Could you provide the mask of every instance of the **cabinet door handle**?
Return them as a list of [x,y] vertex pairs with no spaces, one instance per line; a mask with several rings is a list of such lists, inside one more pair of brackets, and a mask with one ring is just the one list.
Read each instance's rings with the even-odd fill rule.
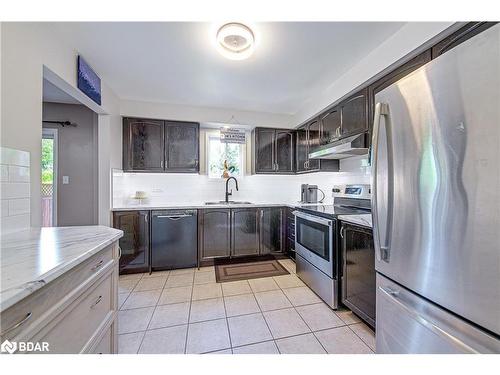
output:
[[118,246],[118,259],[120,259],[122,254],[122,250],[120,246]]
[[98,263],[91,268],[92,271],[95,271],[103,265],[104,261],[102,260],[101,259]]
[[341,226],[340,231],[340,237],[343,238],[344,238],[344,226]]
[[160,163],[160,167],[163,168],[164,167],[164,163],[162,160]]
[[3,336],[8,333],[14,330],[22,325],[28,321],[32,316],[32,312],[28,312],[25,316],[24,318],[23,318],[12,326],[8,328],[4,331],[0,333],[0,336]]
[[101,294],[91,306],[91,309],[95,308],[95,306],[97,306],[102,300],[102,296]]

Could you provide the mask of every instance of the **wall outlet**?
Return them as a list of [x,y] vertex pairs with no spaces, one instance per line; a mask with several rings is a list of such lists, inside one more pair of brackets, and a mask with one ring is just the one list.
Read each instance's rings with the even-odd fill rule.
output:
[[62,176],[62,184],[69,184],[69,176]]

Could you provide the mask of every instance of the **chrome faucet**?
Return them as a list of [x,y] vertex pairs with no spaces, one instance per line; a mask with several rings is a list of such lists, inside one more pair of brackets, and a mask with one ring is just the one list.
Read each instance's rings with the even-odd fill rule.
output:
[[238,187],[238,183],[235,177],[229,177],[226,181],[225,198],[225,202],[228,203],[229,203],[229,196],[232,195],[232,189],[230,193],[228,190],[228,184],[231,179],[233,179],[235,182],[235,186],[237,191],[239,190]]

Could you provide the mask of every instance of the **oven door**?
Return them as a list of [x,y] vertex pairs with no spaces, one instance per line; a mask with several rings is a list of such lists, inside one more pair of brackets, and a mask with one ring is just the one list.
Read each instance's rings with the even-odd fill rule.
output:
[[333,251],[333,230],[334,224],[332,220],[304,213],[300,211],[294,211],[295,219],[295,251],[306,260],[331,278],[334,278],[334,269],[335,261]]

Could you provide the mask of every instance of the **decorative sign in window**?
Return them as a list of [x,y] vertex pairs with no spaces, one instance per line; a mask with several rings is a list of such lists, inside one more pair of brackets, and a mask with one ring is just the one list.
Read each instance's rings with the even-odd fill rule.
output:
[[221,128],[220,131],[220,142],[223,143],[228,143],[245,144],[246,140],[246,136],[244,131],[234,128]]

